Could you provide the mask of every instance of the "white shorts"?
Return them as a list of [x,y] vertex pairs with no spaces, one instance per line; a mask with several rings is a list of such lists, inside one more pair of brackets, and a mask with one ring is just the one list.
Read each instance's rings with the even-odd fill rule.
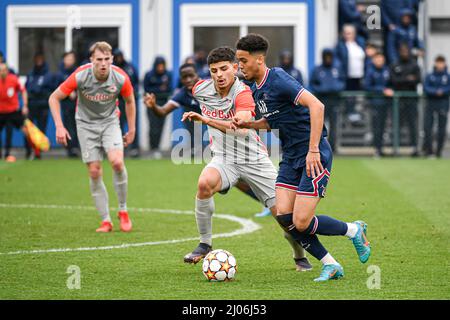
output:
[[222,181],[222,185],[220,193],[225,193],[235,185],[240,179],[248,183],[254,193],[264,206],[268,208],[275,206],[275,184],[277,176],[277,172],[273,164],[268,157],[255,164],[244,164],[228,163],[223,161],[223,158],[213,157],[210,163],[204,168],[214,168],[218,170],[221,176]]
[[103,124],[93,124],[77,121],[77,131],[81,152],[83,162],[86,163],[97,161],[103,161],[105,154],[114,149],[123,150],[123,140],[119,120],[114,118],[114,120]]

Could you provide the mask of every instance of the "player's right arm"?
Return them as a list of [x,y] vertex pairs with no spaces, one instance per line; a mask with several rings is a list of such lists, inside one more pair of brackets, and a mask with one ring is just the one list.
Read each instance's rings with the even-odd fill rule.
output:
[[144,104],[145,104],[147,108],[151,109],[156,115],[160,117],[164,117],[170,113],[178,107],[172,100],[170,100],[165,104],[162,107],[156,104],[156,96],[152,93],[146,93],[144,96]]
[[56,129],[56,139],[57,143],[67,146],[67,139],[72,140],[70,135],[64,126],[62,121],[60,109],[61,109],[61,101],[68,97],[72,92],[76,90],[77,86],[76,79],[76,72],[74,72],[52,93],[49,99],[49,105]]
[[237,129],[248,129],[263,130],[261,129],[269,130],[271,129],[268,122],[264,117],[260,119],[255,121],[242,119],[237,114],[232,120],[232,129],[236,130]]

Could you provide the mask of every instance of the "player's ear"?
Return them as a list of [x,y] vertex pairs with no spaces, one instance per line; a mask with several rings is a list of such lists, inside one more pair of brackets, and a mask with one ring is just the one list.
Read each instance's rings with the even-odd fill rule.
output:
[[233,63],[233,67],[235,74],[237,73],[239,68],[238,69],[238,64],[237,63]]

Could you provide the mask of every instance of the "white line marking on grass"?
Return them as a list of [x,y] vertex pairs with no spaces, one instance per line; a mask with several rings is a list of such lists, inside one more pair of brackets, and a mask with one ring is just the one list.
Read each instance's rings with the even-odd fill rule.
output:
[[[166,244],[172,244],[190,241],[194,241],[200,239],[197,237],[161,241],[137,243],[125,243],[120,245],[116,245],[97,247],[63,248],[32,250],[23,250],[0,253],[0,255],[10,255],[29,254],[50,253],[63,252],[86,251],[106,250],[119,249]],[[239,223],[242,227],[231,232],[218,234],[213,235],[213,238],[225,238],[248,234],[261,229],[261,226],[251,220],[227,214],[214,214],[213,217],[227,220]],[[68,205],[53,205],[31,204],[12,204],[0,203],[0,208],[41,209],[74,210],[91,210],[96,211],[95,207],[90,206]],[[129,208],[129,211],[135,212],[148,213],[178,214],[193,215],[194,211],[180,210],[149,208]]]

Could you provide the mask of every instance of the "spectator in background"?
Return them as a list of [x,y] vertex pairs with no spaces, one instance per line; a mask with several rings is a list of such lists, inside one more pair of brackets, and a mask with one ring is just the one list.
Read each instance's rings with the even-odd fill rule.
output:
[[284,50],[280,53],[279,62],[279,67],[283,69],[285,71],[295,79],[301,84],[304,85],[302,74],[300,70],[296,68],[295,69],[294,62],[292,53],[288,50]]
[[[135,67],[129,62],[125,60],[123,53],[120,49],[116,48],[113,52],[113,61],[114,65],[120,67],[129,77],[134,90],[134,96],[136,100],[138,96],[139,80],[139,76],[137,71]],[[127,120],[125,108],[125,102],[122,96],[119,96],[118,101],[119,101],[120,119],[120,124],[123,135],[127,132],[126,128],[127,124]],[[139,157],[139,146],[138,137],[136,137],[131,145],[127,147],[125,151],[132,157]],[[136,112],[136,124],[140,123],[139,122],[138,118],[139,116],[139,112]]]
[[338,108],[339,108],[340,102],[339,92],[345,89],[345,78],[342,70],[335,60],[333,50],[329,49],[324,49],[322,53],[322,63],[320,66],[316,66],[313,70],[310,79],[310,90],[322,101],[325,106],[325,116],[329,123],[329,142],[334,152],[336,148],[336,136]]
[[[343,26],[342,37],[337,44],[336,51],[337,57],[341,63],[346,79],[346,85],[345,90],[350,91],[357,91],[361,90],[362,80],[364,76],[365,62],[365,42],[361,37],[357,37],[355,26],[347,24]],[[347,98],[345,105],[345,112],[349,120],[353,123],[359,122],[362,118],[360,114],[355,111],[355,104],[356,100],[353,98]]]
[[[160,56],[155,58],[152,70],[145,74],[144,83],[144,93],[155,94],[156,98],[156,105],[164,105],[170,96],[172,91],[172,74],[166,69],[166,62],[164,58]],[[157,158],[161,158],[161,153],[159,149],[162,132],[164,126],[165,118],[158,117],[151,109],[147,109],[147,113],[150,126],[149,134],[150,138],[150,148],[153,153],[153,157]]]
[[338,9],[338,22],[339,32],[343,31],[342,30],[344,25],[349,24],[354,25],[357,31],[358,35],[366,39],[368,38],[368,34],[364,27],[364,23],[362,14],[365,9],[364,5],[359,4],[359,5],[356,4],[356,0],[339,0]]
[[[76,108],[76,101],[77,97],[76,92],[74,92],[61,102],[63,118],[63,122],[71,137],[66,147],[68,157],[78,157],[80,154],[80,149],[77,135],[75,118]],[[62,83],[77,69],[76,58],[75,52],[72,51],[64,53],[59,72],[55,74],[55,79],[57,87]]]
[[372,43],[368,42],[365,48],[365,56],[366,54],[365,63],[365,75],[373,66],[373,59],[375,56],[379,51],[376,45]]
[[[28,102],[26,89],[22,85],[16,75],[9,72],[8,66],[4,63],[0,61],[0,160],[2,157],[2,142],[1,136],[4,126],[6,129],[5,158],[7,162],[15,162],[15,157],[10,155],[10,151],[12,144],[12,140],[13,126],[19,129],[23,128],[24,118],[28,112]],[[22,110],[20,110],[18,95],[20,93],[22,94],[23,104]]]
[[[34,57],[34,66],[31,72],[27,75],[26,88],[28,93],[29,107],[29,117],[43,133],[46,133],[49,109],[48,104],[48,99],[54,88],[56,87],[53,75],[49,71],[48,66],[45,60],[45,56],[41,53],[37,53]],[[26,156],[31,159],[35,158],[39,159],[42,158],[38,149],[34,149],[34,155],[31,149],[26,143]]]
[[373,66],[368,71],[365,76],[364,83],[364,88],[374,96],[369,96],[368,101],[370,105],[372,112],[373,139],[374,143],[376,157],[384,156],[383,149],[383,138],[389,107],[393,102],[385,98],[394,96],[394,92],[390,87],[390,76],[389,69],[386,65],[385,56],[379,52],[373,56]]
[[413,11],[409,9],[403,9],[401,12],[401,17],[400,24],[396,26],[396,28],[388,34],[386,47],[387,49],[388,59],[392,64],[398,60],[398,49],[401,43],[407,43],[410,51],[419,56],[423,56],[423,50],[424,48],[422,43],[418,37],[417,29],[412,23]]
[[[421,72],[416,60],[411,54],[409,47],[407,43],[402,43],[399,48],[399,60],[390,66],[390,73],[393,89],[396,91],[416,92],[418,84],[421,82]],[[411,156],[418,156],[417,140],[418,102],[418,97],[403,97],[399,99],[400,117],[400,123],[405,123],[409,130],[410,144],[414,149]]]
[[381,12],[381,18],[382,26],[385,31],[391,31],[395,30],[396,26],[400,24],[401,16],[401,11],[405,9],[410,9],[413,13],[413,24],[417,26],[417,17],[419,6],[420,0],[381,0],[380,6]]
[[208,79],[211,77],[210,74],[209,67],[207,63],[207,53],[205,50],[201,49],[195,52],[194,57],[194,63],[199,76],[202,79]]
[[433,128],[434,118],[436,115],[438,124],[436,156],[441,158],[443,148],[445,144],[449,106],[450,86],[450,75],[447,70],[446,59],[442,56],[438,56],[435,60],[433,72],[427,75],[424,86],[424,90],[427,97],[427,104],[424,117],[424,126],[425,136],[423,148],[426,156],[430,156],[433,155]]

